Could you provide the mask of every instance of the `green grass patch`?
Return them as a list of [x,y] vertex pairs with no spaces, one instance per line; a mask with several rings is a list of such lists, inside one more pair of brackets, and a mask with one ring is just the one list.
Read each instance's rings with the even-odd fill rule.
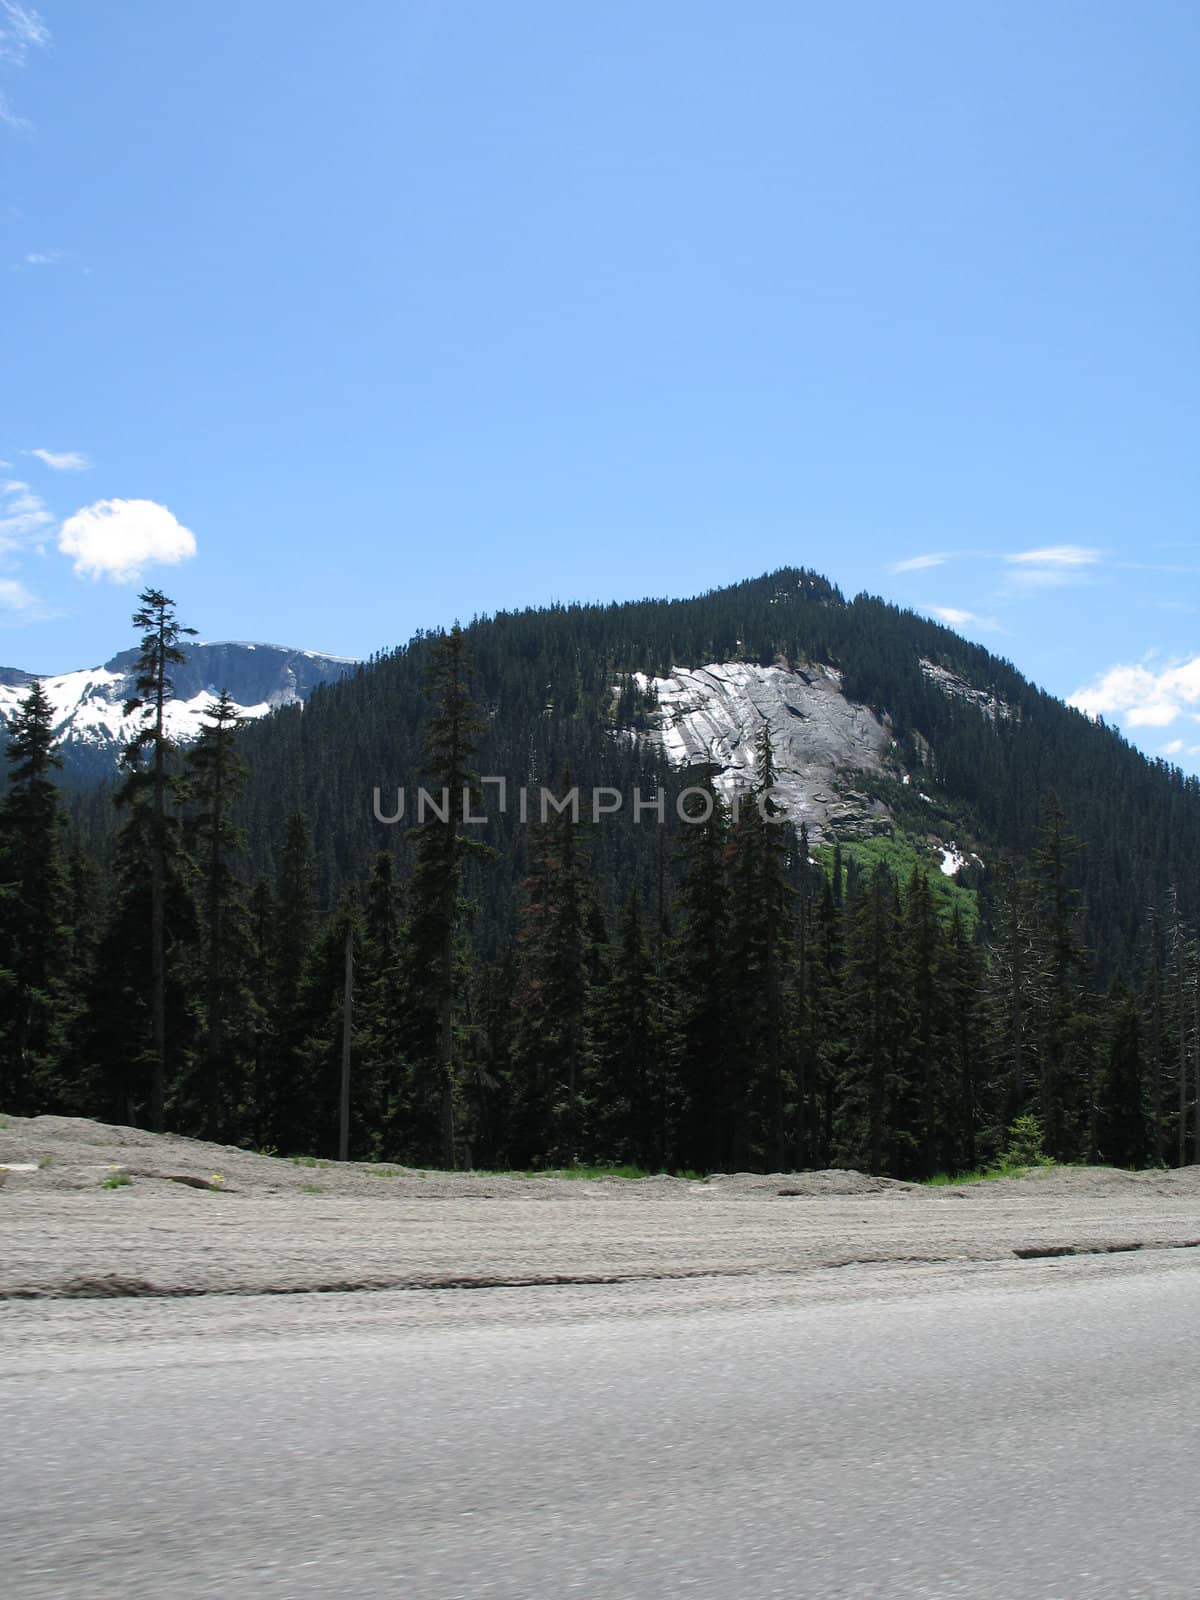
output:
[[[977,898],[975,892],[942,873],[940,866],[940,854],[931,846],[900,831],[892,836],[876,836],[868,839],[843,841],[841,847],[843,861],[853,860],[863,878],[868,880],[877,864],[884,864],[904,889],[914,870],[919,868],[929,884],[939,916],[949,923],[956,906],[967,932],[972,932],[978,919]],[[834,846],[821,844],[815,854],[827,873],[832,871]]]
[[112,1190],[131,1185],[132,1181],[128,1174],[121,1172],[112,1172],[100,1181],[100,1187],[107,1190]]
[[[923,1182],[925,1187],[954,1187],[1022,1177],[1034,1168],[1028,1165],[1012,1165],[1004,1163],[992,1166],[980,1167],[961,1174],[938,1173]],[[1035,1164],[1039,1167],[1058,1165],[1052,1162],[1045,1161]]]

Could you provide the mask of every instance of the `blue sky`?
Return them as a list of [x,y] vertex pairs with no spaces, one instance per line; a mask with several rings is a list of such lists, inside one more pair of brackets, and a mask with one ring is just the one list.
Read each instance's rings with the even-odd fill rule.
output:
[[203,636],[268,639],[354,655],[501,605],[691,592],[791,562],[947,618],[1059,694],[1083,697],[1147,748],[1200,771],[1200,211],[1199,10],[1192,0],[952,3],[456,3],[452,0],[211,0],[203,5],[0,0],[0,287],[4,290],[0,437],[0,661],[44,671],[95,663],[126,643],[138,578],[164,586]]

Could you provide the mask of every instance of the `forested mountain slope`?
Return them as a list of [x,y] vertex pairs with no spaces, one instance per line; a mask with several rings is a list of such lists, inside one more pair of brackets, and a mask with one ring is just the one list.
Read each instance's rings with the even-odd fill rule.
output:
[[[1131,958],[1147,906],[1176,885],[1186,916],[1200,912],[1200,784],[1162,762],[1151,762],[1119,736],[1027,682],[1013,665],[932,622],[866,595],[847,602],[826,579],[806,570],[788,569],[688,600],[556,607],[477,619],[465,628],[478,698],[488,723],[475,759],[477,770],[519,782],[553,782],[565,771],[580,785],[682,785],[654,730],[662,710],[645,682],[718,662],[835,670],[844,700],[873,713],[896,746],[863,760],[863,745],[847,735],[844,757],[859,772],[842,789],[871,792],[899,827],[978,849],[983,858],[1030,851],[1046,794],[1053,789],[1084,849],[1080,870],[1089,932],[1106,962]],[[372,789],[416,788],[423,767],[420,746],[431,638],[420,636],[348,679],[316,690],[303,713],[283,713],[245,731],[241,743],[252,773],[245,803],[256,860],[268,865],[284,814],[298,808],[314,825],[324,894],[331,896],[390,839],[372,814]],[[649,890],[656,848],[647,829],[637,838],[626,814],[605,825],[601,862],[614,873],[614,902],[637,873]],[[496,817],[494,842],[511,857],[515,831]]]
[[134,682],[143,701],[121,782],[72,794],[66,818],[54,775],[54,706],[32,685],[14,713],[0,817],[0,1108],[61,1111],[314,1155],[349,1150],[418,1164],[544,1167],[599,1160],[655,1169],[733,1170],[852,1166],[903,1178],[962,1170],[999,1154],[1151,1165],[1200,1159],[1200,786],[1027,683],[1013,667],[943,628],[864,595],[848,602],[816,574],[791,569],[695,598],[504,613],[414,641],[243,727],[228,696],[209,707],[194,745],[172,742],[164,678],[190,689],[187,637],[167,596],[144,592]]

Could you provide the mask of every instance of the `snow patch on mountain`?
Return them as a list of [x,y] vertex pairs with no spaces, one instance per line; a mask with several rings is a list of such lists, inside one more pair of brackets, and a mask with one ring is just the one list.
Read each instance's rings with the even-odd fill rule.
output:
[[946,877],[954,877],[958,872],[971,865],[981,867],[985,864],[976,853],[965,854],[953,841],[949,846],[940,846],[940,870]]
[[[229,691],[241,719],[257,719],[280,707],[303,703],[315,687],[350,672],[359,664],[354,660],[260,643],[222,642],[188,646],[185,661],[172,672],[175,694],[165,709],[168,735],[182,745],[197,739],[205,713],[215,704],[222,689]],[[121,748],[142,724],[138,712],[126,717],[124,703],[136,695],[136,650],[119,654],[103,666],[42,677],[41,683],[54,711],[54,736],[69,771],[96,776],[114,768]],[[34,674],[6,669],[0,676],[0,724],[6,725],[28,693]]]

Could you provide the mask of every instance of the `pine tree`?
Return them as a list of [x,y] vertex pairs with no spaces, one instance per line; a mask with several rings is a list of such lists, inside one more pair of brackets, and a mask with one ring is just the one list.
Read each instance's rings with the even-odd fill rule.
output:
[[1150,1159],[1156,1165],[1166,1165],[1166,1136],[1164,1106],[1164,1091],[1165,1061],[1168,1047],[1164,997],[1164,961],[1162,921],[1158,906],[1153,906],[1150,913],[1149,948],[1149,964],[1145,988],[1146,1031],[1150,1068],[1149,1100],[1150,1104],[1148,1143]]
[[37,680],[11,720],[5,754],[10,770],[9,786],[0,807],[0,1018],[0,1103],[11,1112],[26,1115],[58,1105],[64,1092],[61,1074],[74,1012],[65,957],[69,950],[69,884],[63,858],[61,807],[52,772],[62,764],[53,747],[53,708]]
[[680,1096],[679,1165],[691,1170],[716,1171],[726,1160],[725,1137],[731,1110],[734,1065],[730,1050],[728,921],[729,905],[726,872],[729,830],[729,811],[713,782],[711,769],[706,768],[695,786],[704,792],[689,801],[691,818],[681,829],[680,846],[683,874],[679,897],[681,927],[674,943],[673,971],[679,1011],[676,1069]]
[[849,1079],[849,1025],[847,991],[845,910],[835,903],[832,879],[825,877],[814,910],[812,950],[808,966],[809,1045],[807,1055],[810,1090],[810,1160],[814,1166],[828,1166],[833,1162],[845,1116],[841,1098]]
[[530,829],[529,866],[518,927],[511,1041],[512,1155],[518,1164],[569,1166],[580,1160],[586,1135],[587,1097],[587,1019],[592,991],[587,926],[590,897],[575,826],[567,815],[551,815]]
[[1135,997],[1126,984],[1115,979],[1110,989],[1107,1008],[1108,1048],[1106,1067],[1101,1085],[1096,1150],[1093,1157],[1117,1167],[1141,1167],[1146,1161],[1146,1135],[1144,1119],[1139,1010]]
[[[362,949],[362,919],[353,890],[347,888],[313,944],[298,992],[293,1059],[300,1091],[292,1111],[297,1139],[306,1152],[329,1158],[338,1156],[347,942],[353,955]],[[351,1149],[359,1153],[371,1136],[353,1111],[358,1086],[351,1071]]]
[[403,980],[400,949],[402,897],[395,875],[393,856],[387,852],[377,853],[366,888],[356,1001],[358,1065],[353,1102],[352,1137],[356,1146],[380,1156],[391,1152],[395,1119],[401,1118],[407,1068],[403,1057]]
[[911,1100],[911,1114],[903,1117],[905,1135],[915,1144],[915,1167],[920,1176],[928,1178],[941,1170],[952,1169],[958,1156],[954,1148],[954,1095],[946,1079],[942,1034],[948,1006],[942,988],[942,937],[928,879],[921,866],[914,867],[908,883],[903,906],[903,951],[909,1018],[904,1042],[905,1078]]
[[1043,997],[1042,973],[1043,961],[1035,916],[1033,890],[1024,868],[1008,862],[1000,871],[995,934],[987,976],[987,1003],[990,1014],[990,1034],[997,1075],[1003,1086],[992,1136],[998,1146],[1001,1131],[1033,1108],[1032,1083],[1038,1048],[1035,1019]]
[[[82,1049],[83,1071],[93,1102],[108,1120],[143,1127],[153,1121],[156,1079],[161,1075],[168,1097],[163,1106],[198,1131],[190,1089],[197,1027],[196,976],[191,959],[196,946],[197,914],[192,892],[193,873],[173,815],[167,817],[163,913],[164,975],[162,1029],[156,1032],[152,985],[153,863],[158,837],[148,790],[123,788],[116,793],[124,817],[115,844],[105,916],[91,979]],[[158,1052],[159,1041],[165,1043],[166,1059]]]
[[462,831],[463,802],[479,807],[478,779],[470,762],[485,726],[470,695],[470,669],[464,632],[457,624],[434,644],[427,689],[433,706],[424,731],[425,769],[435,803],[411,833],[415,856],[407,934],[407,1038],[413,1073],[411,1146],[422,1160],[436,1160],[449,1169],[457,1164],[456,1106],[459,1089],[455,1044],[456,1003],[463,991],[460,938],[463,927],[462,871],[467,856],[487,849],[476,837]]
[[896,1111],[906,1086],[902,1074],[903,1045],[908,1027],[902,951],[902,929],[896,884],[888,868],[881,862],[874,867],[864,889],[849,906],[850,930],[847,953],[848,1052],[844,1080],[843,1139],[849,1165],[864,1166],[873,1174],[905,1175],[912,1161],[914,1146],[911,1130],[897,1124]]
[[973,1170],[977,1163],[977,1127],[981,1112],[981,1098],[983,977],[979,951],[957,904],[953,909],[949,934],[944,946],[941,994],[947,1017],[949,1058],[957,1083],[957,1101],[952,1140],[946,1141],[954,1153],[945,1155],[946,1170]]
[[615,937],[607,952],[605,981],[595,995],[596,1119],[601,1152],[606,1159],[653,1171],[662,1169],[667,1162],[671,1135],[669,1121],[671,1103],[665,1045],[666,1020],[662,1005],[662,987],[655,975],[639,892],[632,889],[620,914]]
[[268,1008],[274,1025],[265,1049],[266,1067],[260,1093],[260,1115],[266,1139],[285,1153],[303,1153],[313,1128],[312,1086],[306,1073],[311,1062],[305,1053],[308,1019],[303,1005],[308,973],[316,942],[315,875],[310,828],[304,815],[295,811],[288,819],[273,895],[276,925],[270,951],[272,964]]
[[252,1141],[259,1149],[278,1150],[278,1129],[274,1126],[272,1101],[276,1039],[272,1007],[276,974],[276,945],[278,917],[272,886],[265,878],[258,879],[250,890],[247,912],[248,953],[247,982],[255,1003],[245,1050],[244,1075],[238,1106],[239,1137]]
[[1068,830],[1066,817],[1055,794],[1048,794],[1033,863],[1040,899],[1043,956],[1046,990],[1039,1020],[1040,1082],[1040,1112],[1048,1153],[1062,1160],[1071,1157],[1081,1146],[1079,1091],[1084,1078],[1085,984],[1087,953],[1080,937],[1078,895],[1072,881],[1073,867],[1081,846]]
[[1179,886],[1172,884],[1168,899],[1169,913],[1168,937],[1170,949],[1172,1029],[1176,1072],[1177,1106],[1177,1164],[1180,1168],[1187,1164],[1189,1083],[1187,1039],[1190,1007],[1188,1001],[1186,974],[1187,956],[1187,937],[1180,911]]
[[791,831],[772,796],[775,779],[774,757],[768,724],[764,722],[756,742],[756,781],[749,797],[744,798],[731,834],[730,863],[731,904],[730,931],[733,1044],[741,1060],[733,1102],[733,1160],[741,1169],[760,1159],[772,1170],[782,1170],[790,1153],[791,1042],[786,1033],[785,985],[790,966],[795,895],[790,882]]
[[185,661],[179,640],[196,632],[176,620],[174,602],[154,588],[142,591],[132,624],[143,631],[136,673],[137,694],[125,701],[125,716],[141,712],[141,725],[123,754],[127,776],[118,802],[137,805],[146,794],[149,814],[146,826],[150,881],[150,993],[152,1044],[148,1122],[154,1131],[163,1130],[167,1052],[166,1029],[166,920],[170,857],[174,848],[174,819],[168,815],[168,756],[173,746],[166,725],[166,707],[174,692],[169,668]]
[[[233,701],[224,690],[205,714],[198,739],[187,758],[193,814],[190,821],[203,887],[202,967],[205,1002],[204,1049],[204,1119],[207,1138],[219,1138],[225,1114],[225,1096],[236,1091],[229,1079],[237,1054],[238,1034],[246,1035],[253,1000],[245,985],[244,973],[250,954],[244,895],[231,861],[244,850],[245,833],[231,821],[232,808],[245,780],[246,768],[236,749],[235,737],[239,721]],[[234,1023],[235,1038],[231,1049],[230,1022]]]

